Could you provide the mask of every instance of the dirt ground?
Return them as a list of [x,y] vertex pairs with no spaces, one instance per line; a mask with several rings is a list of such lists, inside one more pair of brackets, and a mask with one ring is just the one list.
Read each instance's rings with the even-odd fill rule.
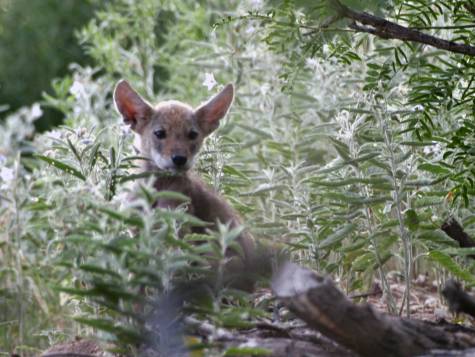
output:
[[[442,319],[449,321],[452,317],[447,308],[443,303],[441,296],[438,291],[437,283],[429,279],[421,274],[418,278],[412,281],[410,302],[411,318],[415,319],[432,321],[436,322]],[[395,300],[396,307],[400,310],[405,289],[405,283],[391,279],[389,281],[391,292]],[[370,296],[365,300],[374,306],[378,311],[387,312],[387,297],[383,297],[382,293]],[[406,316],[405,310],[402,316]],[[381,284],[377,282],[378,288]]]

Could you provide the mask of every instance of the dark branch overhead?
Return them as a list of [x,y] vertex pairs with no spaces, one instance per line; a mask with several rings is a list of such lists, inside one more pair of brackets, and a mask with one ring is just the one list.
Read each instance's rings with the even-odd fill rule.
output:
[[[471,248],[475,247],[475,242],[464,230],[462,226],[458,222],[455,218],[451,217],[446,221],[442,224],[441,229],[450,237],[459,243],[460,247],[465,248]],[[475,255],[468,255],[472,258],[475,259]]]
[[398,39],[404,41],[414,42],[424,44],[451,52],[463,54],[471,56],[475,56],[475,47],[473,46],[442,39],[422,32],[415,29],[409,28],[387,20],[364,12],[359,12],[349,8],[342,4],[337,0],[332,1],[341,17],[353,20],[349,27],[357,31],[369,33],[382,38],[389,39]]

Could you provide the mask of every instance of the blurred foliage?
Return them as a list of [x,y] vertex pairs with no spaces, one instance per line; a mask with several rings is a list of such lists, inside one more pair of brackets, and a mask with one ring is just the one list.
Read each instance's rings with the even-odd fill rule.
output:
[[[68,72],[69,63],[79,63],[84,65],[91,62],[79,45],[74,33],[87,23],[93,15],[94,6],[91,1],[57,0],[43,0],[39,1],[19,0],[0,0],[0,104],[5,104],[9,106],[7,113],[40,100],[43,92],[51,92],[51,82],[53,78],[65,76]],[[57,111],[47,110],[42,119],[35,124],[42,131],[62,120]],[[0,117],[5,117],[5,113],[0,113]]]
[[[72,65],[70,74],[52,82],[53,90],[41,104],[62,111],[66,125],[31,139],[39,106],[26,107],[7,116],[0,132],[0,257],[6,268],[0,271],[0,315],[0,345],[25,355],[78,334],[97,336],[130,353],[145,356],[144,346],[164,352],[180,343],[168,344],[170,333],[180,337],[193,329],[185,324],[167,331],[167,318],[157,313],[170,296],[193,278],[205,278],[211,269],[202,254],[214,255],[219,266],[224,261],[223,250],[237,234],[223,227],[212,235],[186,235],[186,227],[195,219],[180,210],[163,212],[151,206],[157,194],[146,181],[137,181],[136,169],[141,159],[134,153],[131,134],[114,110],[111,95],[116,80],[126,78],[151,102],[174,98],[196,106],[230,81],[236,84],[236,96],[232,109],[218,131],[208,139],[196,167],[202,176],[241,212],[247,225],[258,240],[285,245],[295,260],[336,277],[346,291],[366,290],[376,277],[383,284],[390,312],[398,313],[409,304],[411,277],[426,272],[441,282],[449,273],[473,285],[473,264],[465,258],[474,251],[455,247],[455,243],[438,228],[449,215],[458,217],[469,234],[475,232],[472,190],[473,103],[472,58],[420,46],[349,31],[345,19],[337,19],[330,28],[320,29],[319,24],[333,14],[327,2],[265,2],[118,0],[108,2],[80,32],[79,40],[94,61],[93,67]],[[443,27],[426,31],[471,43],[471,30],[443,28],[467,23],[471,15],[461,13],[462,1],[447,4],[404,1],[343,2],[357,9],[374,12],[401,24]],[[208,285],[201,300],[192,302],[186,316],[218,326],[249,329],[259,317],[268,316],[269,300],[255,304],[247,294]],[[388,271],[399,270],[407,284],[405,306],[395,306],[389,288]],[[208,355],[223,353],[208,344],[197,345]],[[207,89],[203,81],[213,75],[217,88]],[[144,309],[141,314],[135,307],[139,303]]]

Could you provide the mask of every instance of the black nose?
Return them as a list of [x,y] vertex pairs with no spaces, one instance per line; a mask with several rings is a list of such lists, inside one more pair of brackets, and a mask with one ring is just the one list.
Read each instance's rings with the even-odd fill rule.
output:
[[178,167],[184,166],[186,164],[187,160],[187,158],[185,156],[175,155],[171,157],[174,164]]

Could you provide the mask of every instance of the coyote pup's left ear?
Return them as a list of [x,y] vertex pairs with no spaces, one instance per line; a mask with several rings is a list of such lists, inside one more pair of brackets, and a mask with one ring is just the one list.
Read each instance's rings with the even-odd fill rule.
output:
[[199,107],[195,112],[195,116],[197,121],[200,128],[204,133],[206,135],[210,134],[213,131],[219,126],[219,121],[224,117],[232,103],[234,96],[234,89],[232,84],[228,84],[222,91],[213,97],[207,102]]
[[118,82],[114,91],[114,100],[118,111],[122,116],[125,123],[131,125],[132,130],[139,131],[152,112],[151,106],[131,87],[127,81],[122,80]]

